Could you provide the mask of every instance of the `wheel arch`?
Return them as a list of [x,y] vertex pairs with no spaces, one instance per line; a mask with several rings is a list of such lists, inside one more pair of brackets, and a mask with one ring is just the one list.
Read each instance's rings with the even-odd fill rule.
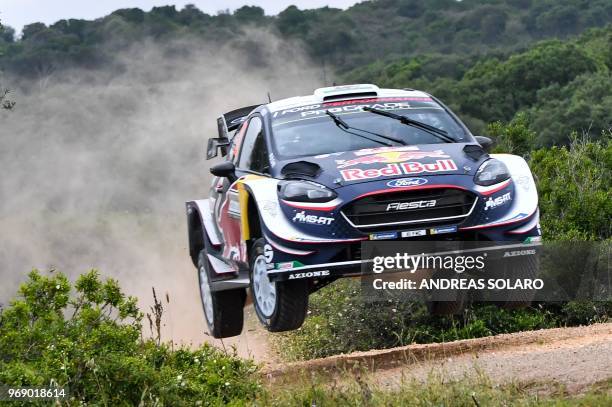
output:
[[244,192],[244,210],[242,214],[243,218],[242,220],[243,236],[247,246],[247,253],[250,253],[255,241],[260,238],[264,237],[262,226],[262,221],[257,203],[252,192],[245,185]]
[[195,267],[198,267],[198,257],[200,252],[205,248],[204,231],[204,223],[198,207],[195,203],[189,201],[186,205],[187,226],[189,247],[189,254]]

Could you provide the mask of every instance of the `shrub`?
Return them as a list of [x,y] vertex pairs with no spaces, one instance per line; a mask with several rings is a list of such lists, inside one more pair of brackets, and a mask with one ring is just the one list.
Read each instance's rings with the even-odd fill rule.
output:
[[540,149],[531,153],[530,167],[537,179],[537,183],[544,238],[550,240],[602,240],[612,238],[612,226],[610,222],[612,218],[612,138],[610,133],[602,136],[602,142],[596,143],[578,138],[575,133],[569,147],[553,147],[549,149]]
[[0,315],[0,383],[15,386],[48,386],[52,384],[68,387],[72,398],[70,404],[85,403],[98,403],[106,405],[136,405],[140,403],[166,405],[190,404],[219,405],[253,399],[259,387],[255,375],[255,366],[207,345],[194,350],[182,347],[174,351],[172,344],[163,344],[141,337],[141,313],[137,307],[135,298],[125,296],[114,279],[102,281],[95,270],[81,276],[75,283],[76,295],[71,295],[71,284],[63,274],[53,273],[47,277],[34,269],[19,290],[19,298],[13,301]]
[[494,152],[513,154],[526,156],[533,147],[536,137],[534,132],[530,128],[525,114],[519,113],[511,122],[506,125],[499,121],[492,123],[487,126],[487,134],[494,139],[496,143]]

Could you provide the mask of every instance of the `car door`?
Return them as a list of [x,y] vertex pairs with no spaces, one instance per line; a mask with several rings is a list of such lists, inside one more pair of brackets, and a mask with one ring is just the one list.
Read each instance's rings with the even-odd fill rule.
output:
[[[238,134],[236,142],[236,154],[233,158],[236,166],[236,175],[238,179],[249,174],[266,174],[269,170],[269,164],[262,118],[258,114],[248,119],[243,135]],[[231,260],[247,261],[246,247],[241,240],[240,220],[241,214],[237,181],[231,182],[226,181],[228,185],[227,189],[220,201],[218,220],[220,230],[224,238],[225,245],[223,251],[223,256]]]

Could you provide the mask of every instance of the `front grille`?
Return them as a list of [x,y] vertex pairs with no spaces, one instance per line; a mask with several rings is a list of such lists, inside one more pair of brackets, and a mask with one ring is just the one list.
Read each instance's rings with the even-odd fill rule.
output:
[[[469,214],[477,197],[473,194],[463,190],[451,188],[434,188],[432,189],[391,192],[364,197],[345,206],[342,210],[343,215],[355,226],[359,228],[373,228],[383,226],[424,223],[429,224],[435,224],[441,222],[457,222]],[[431,204],[435,201],[435,205]]]

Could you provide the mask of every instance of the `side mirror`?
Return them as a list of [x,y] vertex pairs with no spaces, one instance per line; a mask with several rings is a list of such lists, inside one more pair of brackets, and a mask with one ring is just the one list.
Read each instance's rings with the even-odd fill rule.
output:
[[485,151],[489,152],[491,148],[493,145],[493,141],[489,137],[481,136],[476,136],[475,138],[476,140],[481,146]]
[[222,156],[225,156],[227,153],[227,148],[230,144],[229,139],[225,138],[210,138],[207,144],[206,159],[212,159],[218,155],[218,150],[221,149]]
[[227,178],[231,181],[235,180],[236,176],[235,175],[235,167],[234,163],[230,161],[227,161],[216,165],[210,168],[210,172],[214,175],[220,177]]

